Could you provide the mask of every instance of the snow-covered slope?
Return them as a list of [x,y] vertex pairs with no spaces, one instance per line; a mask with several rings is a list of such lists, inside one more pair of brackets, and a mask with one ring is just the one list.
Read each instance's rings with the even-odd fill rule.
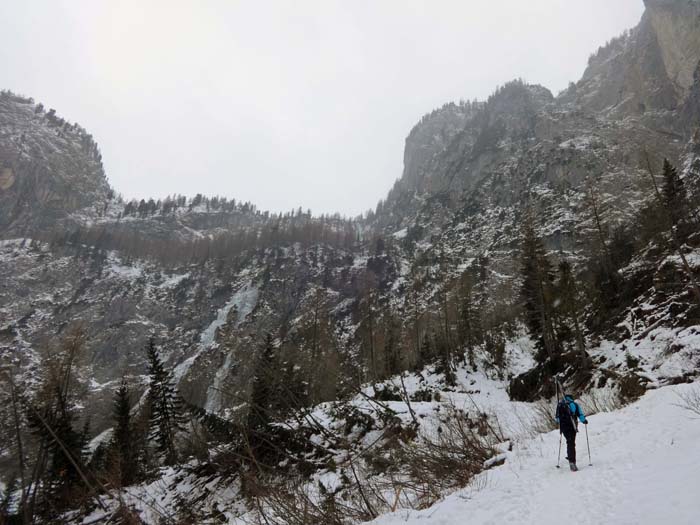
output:
[[508,452],[505,464],[482,474],[471,485],[424,511],[404,511],[382,517],[372,522],[376,525],[421,524],[441,525],[488,524],[596,524],[613,523],[620,525],[667,523],[682,524],[697,523],[700,507],[697,491],[700,486],[700,419],[681,407],[681,395],[699,387],[694,384],[662,388],[649,392],[637,402],[617,411],[591,416],[589,426],[592,466],[589,466],[583,427],[577,441],[579,472],[573,473],[566,468],[556,469],[559,435],[556,431],[530,439]]

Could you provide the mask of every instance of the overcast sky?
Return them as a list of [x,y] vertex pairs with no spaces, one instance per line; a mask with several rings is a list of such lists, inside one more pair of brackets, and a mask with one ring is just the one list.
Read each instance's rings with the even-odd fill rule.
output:
[[260,208],[281,211],[303,206],[317,213],[338,211],[353,216],[375,205],[402,173],[404,139],[419,117],[446,102],[486,97],[500,84],[518,77],[557,92],[582,75],[588,56],[612,37],[637,24],[644,8],[642,0],[276,0],[119,0],[0,0],[0,87],[35,98],[67,119],[85,127],[98,140],[110,183],[126,197],[162,197],[173,193],[223,195],[256,203]]

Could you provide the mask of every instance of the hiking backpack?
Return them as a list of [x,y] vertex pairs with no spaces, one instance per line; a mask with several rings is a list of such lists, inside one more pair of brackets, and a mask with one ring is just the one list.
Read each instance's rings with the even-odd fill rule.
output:
[[576,405],[575,413],[572,413],[570,407],[570,402],[563,398],[558,404],[557,409],[557,416],[559,420],[561,428],[566,428],[570,427],[576,430],[577,426],[576,420],[578,412],[578,405]]

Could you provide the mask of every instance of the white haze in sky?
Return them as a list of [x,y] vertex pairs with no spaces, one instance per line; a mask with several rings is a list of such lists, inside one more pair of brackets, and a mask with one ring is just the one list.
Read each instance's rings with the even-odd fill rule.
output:
[[288,0],[191,0],[0,0],[0,87],[32,97],[86,128],[99,142],[110,183],[126,197],[163,197],[171,193],[220,195],[252,201],[262,209],[284,211],[301,206],[317,213],[338,211],[352,216],[374,206],[402,173],[404,139],[421,116],[448,101],[486,98],[497,86],[517,77],[546,86],[556,94],[582,75],[588,56],[606,41],[637,24],[643,10],[643,0]]

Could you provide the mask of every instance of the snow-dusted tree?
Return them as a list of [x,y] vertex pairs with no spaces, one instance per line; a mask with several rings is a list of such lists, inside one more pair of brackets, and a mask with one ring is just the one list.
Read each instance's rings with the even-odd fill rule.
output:
[[483,341],[483,335],[477,288],[477,278],[472,271],[468,270],[461,276],[457,293],[458,299],[458,320],[457,327],[458,341],[461,347],[466,347],[469,363],[472,368],[476,366],[474,351],[475,347]]
[[671,224],[674,227],[678,225],[680,221],[687,219],[687,197],[684,184],[675,167],[671,165],[667,159],[664,159],[662,175],[663,181],[661,191],[663,203],[668,213]]
[[148,341],[147,350],[149,383],[148,400],[150,410],[151,438],[155,440],[158,450],[163,456],[166,465],[176,463],[178,456],[175,441],[176,434],[184,427],[184,420],[182,412],[182,402],[173,384],[172,373],[165,368],[156,348],[153,338]]
[[[664,159],[663,170],[663,187],[659,190],[649,159],[647,155],[648,168],[658,203],[663,207],[666,216],[665,225],[668,229],[668,234],[671,246],[681,260],[681,265],[690,282],[696,300],[700,305],[700,287],[684,253],[682,245],[687,237],[693,230],[689,223],[687,197],[683,181],[667,159]],[[672,206],[679,209],[671,209]]]
[[134,432],[134,427],[131,417],[131,407],[130,392],[124,378],[115,393],[113,408],[113,415],[114,427],[111,445],[113,456],[113,463],[118,472],[120,484],[125,487],[135,482],[138,472],[138,468],[136,460],[138,449]]
[[259,430],[265,427],[269,424],[271,417],[271,410],[274,403],[274,387],[273,373],[276,369],[277,358],[276,357],[274,341],[272,335],[268,333],[262,351],[259,355],[258,360],[255,367],[249,407],[247,425],[249,430]]
[[556,286],[556,309],[558,313],[557,318],[560,336],[563,332],[570,337],[567,339],[573,339],[577,349],[580,353],[585,351],[585,342],[581,322],[583,311],[581,303],[579,285],[573,272],[571,264],[565,260],[561,260],[558,266],[558,272]]
[[369,378],[373,380],[378,378],[379,374],[379,364],[377,339],[378,331],[377,327],[378,293],[378,279],[375,273],[368,270],[362,274],[359,286],[359,320],[358,333],[361,339],[361,346]]
[[532,217],[529,213],[525,219],[522,229],[523,235],[521,250],[521,272],[523,280],[521,288],[521,295],[524,305],[527,325],[531,334],[544,354],[539,353],[538,359],[543,362],[546,357],[553,358],[556,352],[556,339],[554,330],[553,307],[553,276],[550,262],[547,257],[543,243],[535,231]]

